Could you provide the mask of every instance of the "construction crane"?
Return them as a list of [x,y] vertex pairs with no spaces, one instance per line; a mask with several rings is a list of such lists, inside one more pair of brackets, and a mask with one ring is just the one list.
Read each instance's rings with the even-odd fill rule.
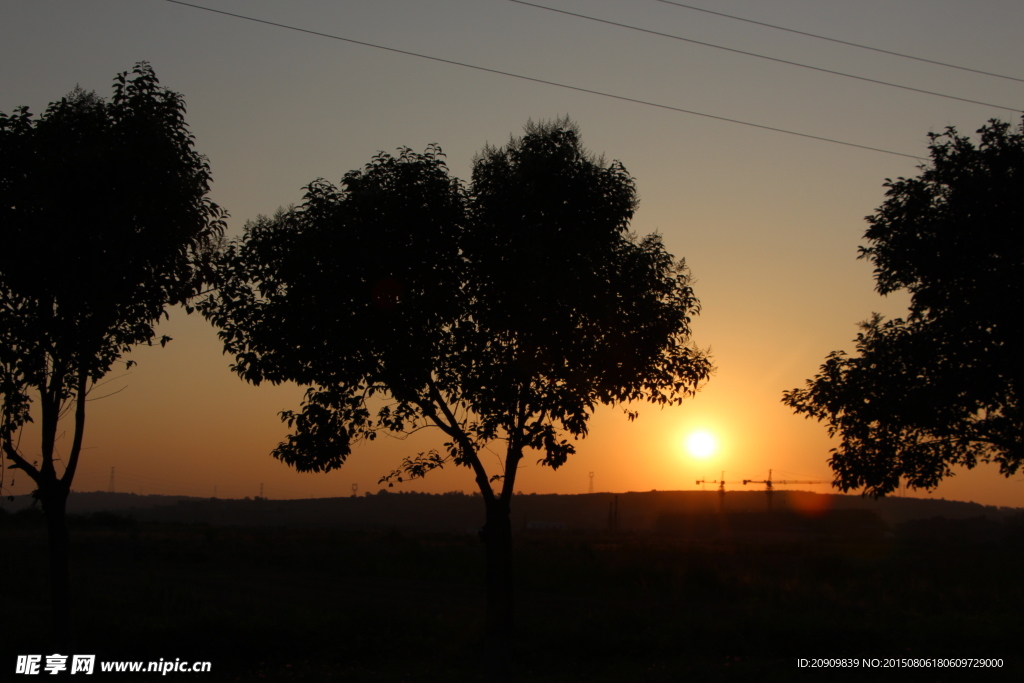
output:
[[766,487],[766,493],[768,497],[768,509],[772,510],[772,495],[774,491],[774,484],[788,485],[791,484],[825,484],[830,482],[805,480],[772,480],[772,471],[770,468],[768,480],[756,480],[744,479],[742,483],[745,485],[752,483],[759,484],[764,484]]
[[720,480],[711,480],[701,479],[696,481],[696,484],[700,485],[709,484],[719,484],[719,492],[724,492],[725,481],[724,478],[724,471],[722,471]]
[[701,479],[696,481],[697,484],[702,485],[709,483],[714,484],[718,483],[719,501],[719,511],[720,513],[724,511],[725,482],[724,475],[724,471],[722,471],[719,480],[711,480]]

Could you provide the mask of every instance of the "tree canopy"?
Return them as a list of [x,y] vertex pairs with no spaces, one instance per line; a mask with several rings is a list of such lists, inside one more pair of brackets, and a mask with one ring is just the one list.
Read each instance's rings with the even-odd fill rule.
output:
[[[402,432],[426,426],[439,428],[447,437],[443,448],[411,456],[387,480],[415,477],[450,462],[471,468],[488,510],[484,539],[497,538],[492,547],[510,544],[509,507],[519,463],[528,449],[538,450],[542,464],[557,468],[575,451],[571,439],[585,437],[589,419],[597,405],[642,400],[674,405],[693,393],[712,371],[708,357],[690,344],[690,321],[699,309],[685,265],[668,254],[657,234],[640,239],[627,230],[637,204],[635,182],[619,162],[606,164],[583,149],[576,126],[567,120],[527,126],[525,135],[500,148],[487,147],[474,161],[471,187],[450,176],[440,149],[433,145],[421,154],[402,148],[395,157],[381,152],[365,168],[345,174],[340,188],[321,179],[309,184],[303,205],[248,224],[244,237],[222,252],[220,288],[199,306],[216,325],[239,375],[252,383],[294,381],[309,386],[301,410],[281,414],[294,431],[273,454],[301,470],[329,470],[342,465],[354,444],[383,430]],[[505,442],[501,470],[490,471],[479,454],[493,441]],[[495,557],[488,567],[507,565],[507,558]]]
[[857,356],[835,351],[805,388],[786,392],[783,401],[800,414],[827,421],[830,433],[842,437],[830,460],[839,487],[846,490],[863,487],[874,496],[892,492],[904,481],[914,488],[933,488],[957,466],[973,467],[979,462],[995,462],[1006,477],[1017,472],[1024,458],[1024,421],[1020,393],[1024,383],[1024,360],[1019,305],[1024,299],[1024,130],[1013,131],[1008,123],[993,121],[979,130],[979,144],[949,128],[942,134],[931,134],[931,160],[918,177],[887,182],[886,202],[871,216],[861,257],[874,263],[877,289],[883,295],[904,289],[912,295],[908,317],[887,321],[876,315],[864,323],[856,341]]
[[[0,304],[0,443],[7,466],[24,471],[35,483],[53,534],[64,534],[64,503],[78,464],[84,433],[86,394],[133,345],[154,341],[155,326],[170,304],[182,303],[197,293],[203,278],[199,255],[208,254],[223,230],[223,211],[207,198],[211,177],[206,159],[195,152],[184,118],[185,106],[181,95],[161,87],[150,65],[142,63],[115,78],[110,102],[78,88],[35,119],[26,106],[0,116]],[[38,420],[42,439],[38,460],[19,449],[17,434],[26,423]],[[57,454],[58,423],[67,412],[74,417],[73,437],[66,453]]]

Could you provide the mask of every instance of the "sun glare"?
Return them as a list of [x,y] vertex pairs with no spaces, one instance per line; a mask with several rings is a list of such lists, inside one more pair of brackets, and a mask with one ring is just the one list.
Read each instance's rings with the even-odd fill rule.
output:
[[716,447],[716,440],[711,434],[705,431],[699,431],[691,434],[686,441],[686,446],[689,452],[695,457],[702,459],[709,457],[714,451]]

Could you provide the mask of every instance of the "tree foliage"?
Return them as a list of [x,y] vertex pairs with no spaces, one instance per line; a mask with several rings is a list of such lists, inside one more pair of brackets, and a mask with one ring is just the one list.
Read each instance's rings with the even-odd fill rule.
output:
[[[293,381],[309,386],[301,412],[282,413],[295,432],[273,455],[302,471],[327,471],[342,465],[356,440],[372,439],[380,428],[404,432],[426,417],[421,407],[432,405],[434,392],[455,395],[458,389],[449,367],[456,350],[452,328],[462,321],[464,266],[459,254],[459,235],[465,227],[464,188],[448,174],[440,150],[433,146],[421,155],[405,149],[396,157],[381,153],[363,169],[345,174],[341,188],[321,179],[309,184],[303,207],[247,224],[244,239],[229,245],[222,255],[219,290],[198,305],[219,327],[226,351],[236,356],[235,371],[250,383]],[[372,397],[387,394],[393,400],[372,415]]]
[[[183,303],[198,292],[203,276],[197,256],[209,253],[223,230],[223,212],[206,197],[211,179],[207,160],[195,152],[184,118],[185,106],[181,95],[161,87],[150,65],[140,62],[132,72],[116,76],[110,102],[78,88],[35,119],[26,106],[0,116],[0,304],[0,442],[8,467],[21,470],[34,481],[51,525],[51,536],[63,523],[64,503],[77,467],[84,431],[86,394],[132,346],[155,340],[154,327],[170,304]],[[42,439],[38,459],[23,453],[18,444],[21,427],[38,420]],[[58,422],[69,412],[74,416],[73,437],[65,453],[57,453]]]
[[462,354],[460,372],[476,412],[482,417],[480,433],[487,438],[520,430],[520,416],[538,416],[527,432],[530,448],[544,449],[544,464],[558,468],[574,450],[571,443],[553,440],[556,428],[574,437],[586,436],[588,418],[596,405],[646,400],[664,405],[679,402],[693,391],[711,372],[707,358],[689,344],[691,316],[699,310],[684,263],[669,255],[657,234],[640,239],[627,230],[638,202],[634,180],[619,161],[606,165],[583,149],[576,128],[567,119],[552,125],[527,125],[526,135],[499,149],[487,147],[474,161],[470,227],[463,246],[470,269],[468,316],[474,321],[466,347],[477,352]]
[[[295,381],[309,386],[301,409],[281,414],[294,432],[273,454],[301,470],[329,470],[342,465],[354,444],[384,431],[405,432],[436,426],[447,436],[443,449],[411,456],[387,480],[418,476],[450,462],[472,469],[487,508],[486,535],[510,539],[509,507],[518,465],[527,450],[538,451],[542,463],[557,469],[575,451],[571,439],[585,437],[589,419],[597,405],[642,400],[674,405],[693,393],[712,371],[707,356],[690,345],[690,320],[699,308],[684,264],[669,255],[656,234],[640,239],[627,230],[637,204],[635,183],[620,163],[606,164],[583,149],[576,127],[568,120],[528,125],[525,135],[500,148],[487,147],[475,160],[471,187],[450,176],[440,149],[432,145],[422,155],[403,148],[396,156],[380,153],[364,168],[344,175],[340,188],[321,179],[309,184],[303,205],[248,224],[243,238],[222,253],[220,289],[199,306],[217,326],[238,374],[252,383]],[[495,441],[505,443],[499,471],[488,470],[479,453]]]
[[1024,458],[1024,423],[1020,393],[1024,383],[1024,360],[1019,305],[1024,299],[1024,130],[1014,132],[1008,123],[993,121],[981,129],[979,145],[950,128],[944,134],[931,134],[931,162],[918,177],[887,182],[887,201],[868,219],[867,246],[861,248],[861,257],[873,261],[878,291],[883,295],[903,289],[912,295],[908,318],[884,321],[878,314],[864,324],[856,340],[857,356],[835,351],[805,388],[786,392],[784,399],[796,412],[828,422],[830,433],[843,439],[830,458],[838,486],[845,490],[862,487],[876,496],[895,490],[903,479],[911,487],[933,488],[958,465],[973,467],[979,462],[996,462],[1006,477],[1016,473]]

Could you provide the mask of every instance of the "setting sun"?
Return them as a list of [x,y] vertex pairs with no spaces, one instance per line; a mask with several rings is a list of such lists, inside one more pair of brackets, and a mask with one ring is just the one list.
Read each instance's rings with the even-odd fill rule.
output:
[[709,433],[705,431],[699,431],[691,434],[686,440],[686,446],[688,451],[694,456],[702,459],[711,455],[716,450],[716,439]]

